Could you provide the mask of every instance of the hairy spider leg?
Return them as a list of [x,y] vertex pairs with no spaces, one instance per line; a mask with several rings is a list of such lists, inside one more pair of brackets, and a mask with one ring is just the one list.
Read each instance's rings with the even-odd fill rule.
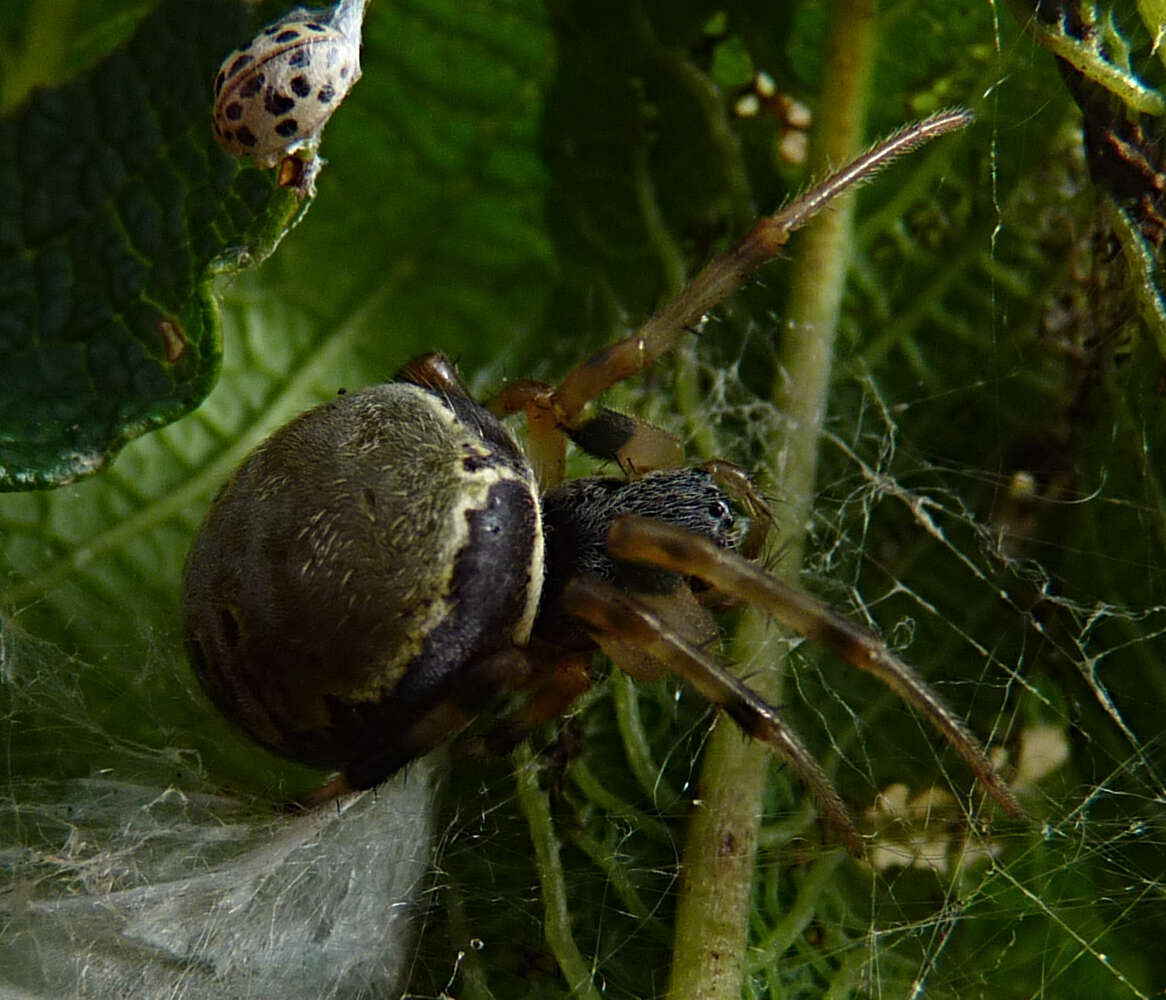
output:
[[641,474],[662,469],[681,467],[684,463],[684,453],[680,442],[670,433],[646,421],[603,407],[593,405],[571,425],[563,425],[553,405],[555,389],[549,384],[531,380],[518,380],[507,385],[485,405],[496,416],[501,417],[521,411],[525,411],[528,427],[526,451],[544,491],[563,481],[565,469],[565,443],[567,436],[578,446],[593,456],[615,462],[628,474]]
[[557,387],[527,379],[509,384],[486,405],[498,417],[525,410],[530,428],[528,452],[544,491],[563,480],[565,464],[565,434],[588,453],[617,462],[627,473],[639,473],[682,465],[685,459],[679,443],[672,435],[648,423],[595,405],[593,401],[611,386],[653,365],[687,331],[697,327],[709,311],[737,290],[753,271],[778,255],[792,234],[844,192],[867,182],[900,157],[945,134],[968,126],[974,118],[969,110],[959,108],[942,111],[898,131],[803,193],[785,208],[756,222],[748,234],[728,251],[708,264],[675,298],[645,322],[635,333],[598,351],[571,370]]
[[549,404],[552,388],[548,384],[524,378],[510,383],[484,405],[491,413],[500,418],[523,410],[527,421],[527,436],[525,449],[543,493],[565,479],[566,455],[566,439]]
[[875,635],[865,631],[822,602],[780,580],[731,551],[719,548],[705,539],[659,520],[625,515],[613,521],[608,538],[608,551],[615,558],[649,564],[701,579],[716,590],[760,608],[786,627],[831,649],[856,668],[875,675],[911,706],[923,714],[962,758],[995,801],[1011,816],[1024,817],[1023,809],[967,725],[946,706],[935,691],[911,667],[892,653]]
[[540,659],[544,667],[539,678],[530,685],[527,698],[513,710],[503,716],[486,730],[481,737],[459,738],[455,744],[455,750],[460,756],[474,757],[503,755],[513,750],[525,739],[547,724],[565,715],[570,705],[590,688],[592,651],[581,653],[566,653],[560,650],[549,650]]
[[611,642],[633,646],[691,684],[707,701],[723,709],[746,734],[768,744],[784,759],[810,791],[825,818],[854,856],[863,858],[865,850],[862,839],[837,791],[813,756],[781,718],[778,711],[717,662],[679,635],[639,600],[594,577],[576,577],[567,584],[562,597],[564,607],[590,625],[597,642],[619,666],[621,650]]
[[759,220],[739,243],[710,263],[671,301],[630,336],[605,347],[571,370],[552,394],[550,404],[561,427],[576,428],[589,403],[614,384],[645,369],[670,350],[685,331],[695,328],[709,311],[738,289],[755,269],[777,256],[793,233],[830,204],[839,194],[868,182],[896,160],[944,134],[964,128],[974,120],[971,111],[957,108],[938,112],[889,136],[775,213]]

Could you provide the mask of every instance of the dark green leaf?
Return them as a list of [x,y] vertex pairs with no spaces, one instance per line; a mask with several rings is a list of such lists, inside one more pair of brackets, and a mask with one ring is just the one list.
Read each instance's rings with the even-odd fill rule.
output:
[[102,468],[127,441],[171,421],[200,403],[218,377],[222,351],[220,321],[211,285],[216,275],[265,258],[307,205],[294,192],[276,187],[273,175],[241,168],[214,143],[207,124],[211,81],[220,58],[253,30],[240,4],[220,0],[203,3],[166,2],[140,24],[132,39],[85,74],[55,88],[34,90],[25,103],[0,123],[0,181],[6,193],[0,209],[0,401],[0,490],[41,488],[69,482]]

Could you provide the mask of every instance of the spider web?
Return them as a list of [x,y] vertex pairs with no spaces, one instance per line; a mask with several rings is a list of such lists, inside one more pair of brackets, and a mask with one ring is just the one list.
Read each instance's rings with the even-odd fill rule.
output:
[[[259,996],[345,997],[364,994],[371,984],[399,980],[411,930],[411,904],[428,873],[435,769],[423,762],[387,797],[370,796],[313,815],[281,816],[191,779],[201,768],[190,754],[137,745],[95,723],[83,689],[89,681],[101,684],[92,666],[74,661],[76,687],[38,681],[69,661],[66,656],[8,626],[2,659],[10,685],[7,722],[19,724],[23,746],[9,748],[21,767],[6,776],[3,980],[7,996],[103,996],[144,997]],[[55,780],[44,780],[45,757],[56,753]],[[30,753],[43,737],[56,746]],[[78,768],[86,749],[90,768]]]
[[[460,345],[478,391],[539,369],[553,378],[587,349],[627,330],[676,279],[669,262],[703,258],[743,211],[703,165],[716,138],[694,132],[692,103],[669,104],[648,66],[681,92],[669,37],[669,14],[647,6],[654,39],[615,29],[594,37],[645,79],[641,105],[563,83],[546,136],[555,172],[553,234],[565,274],[548,276],[544,246],[525,247],[529,213],[497,220],[506,163],[469,175],[488,197],[441,210],[471,219],[461,231],[431,225],[402,251],[360,220],[398,154],[380,139],[330,221],[317,210],[264,271],[227,292],[227,359],[222,387],[191,420],[134,444],[98,483],[0,501],[5,576],[0,634],[5,760],[0,985],[16,996],[568,996],[563,971],[546,944],[548,870],[531,843],[558,845],[570,936],[597,991],[624,998],[665,993],[685,831],[715,713],[683,688],[606,675],[526,763],[428,760],[336,813],[278,817],[272,808],[320,777],[256,753],[199,699],[183,663],[172,619],[181,557],[218,477],[273,425],[337,387],[378,378],[416,350]],[[1163,919],[1162,504],[1154,474],[1160,358],[1139,326],[1123,266],[1098,215],[1059,80],[1040,75],[1018,29],[997,17],[995,31],[963,38],[939,5],[917,5],[898,44],[920,52],[937,93],[887,67],[871,131],[890,129],[915,97],[998,93],[979,138],[922,156],[864,195],[801,583],[878,633],[926,676],[995,753],[1035,823],[994,817],[953,752],[877,683],[776,629],[743,650],[728,615],[725,643],[755,680],[787,655],[780,707],[828,769],[875,846],[865,867],[832,849],[801,789],[775,760],[766,787],[747,965],[750,996],[1151,996],[1166,978],[1158,942]],[[779,482],[788,420],[769,400],[778,367],[787,265],[777,265],[710,318],[675,363],[615,392],[615,403],[674,428],[694,455],[720,454]],[[399,54],[375,4],[357,109],[407,150],[443,150],[481,109],[425,78],[420,89],[459,115],[449,133],[383,109]],[[813,80],[821,29],[809,4],[789,28],[787,50],[731,24],[701,71],[747,36],[758,64],[797,63],[793,81]],[[316,266],[351,243],[383,249],[390,266],[335,281],[341,293],[303,291]],[[585,101],[617,137],[617,152],[593,157]],[[775,126],[740,124],[745,158],[767,155]],[[375,222],[400,234],[420,198],[410,189]],[[443,32],[440,13],[403,4],[416,38]],[[922,54],[989,45],[948,74]],[[534,781],[552,823],[538,828],[516,770]],[[336,122],[336,172],[359,154]],[[514,62],[493,28],[467,34]],[[556,278],[546,302],[514,291]],[[745,200],[780,202],[784,178]],[[794,509],[774,494],[779,522]]]

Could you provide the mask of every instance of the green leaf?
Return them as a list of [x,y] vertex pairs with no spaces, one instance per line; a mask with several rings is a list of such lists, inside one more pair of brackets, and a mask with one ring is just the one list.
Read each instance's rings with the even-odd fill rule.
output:
[[166,3],[140,23],[131,40],[82,75],[53,89],[38,89],[0,124],[1,181],[7,194],[0,215],[0,365],[6,373],[0,393],[0,489],[34,489],[66,483],[99,470],[129,440],[172,421],[201,402],[218,378],[222,347],[218,309],[211,288],[215,275],[257,262],[269,254],[307,206],[295,192],[277,187],[273,174],[241,169],[213,141],[207,126],[209,86],[219,59],[253,29],[241,5],[220,0],[204,4]]

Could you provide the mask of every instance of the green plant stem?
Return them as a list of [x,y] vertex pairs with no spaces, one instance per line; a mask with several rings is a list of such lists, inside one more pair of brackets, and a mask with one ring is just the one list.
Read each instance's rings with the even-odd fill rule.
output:
[[[1130,110],[1157,116],[1166,114],[1166,101],[1158,91],[1146,85],[1126,70],[1110,62],[1094,43],[1072,37],[1059,28],[1046,25],[1032,16],[1032,6],[1013,0],[1013,7],[1019,21],[1038,43],[1056,56],[1064,60],[1087,78],[1120,98]],[[1144,3],[1143,16],[1155,16],[1152,8],[1159,7],[1157,3]]]
[[[770,751],[746,739],[730,724],[720,724],[713,735],[702,764],[698,799],[690,821],[681,870],[673,965],[669,989],[672,1000],[739,1000],[742,994],[757,840]],[[799,573],[816,474],[818,439],[825,409],[839,309],[849,263],[854,199],[847,195],[815,219],[802,234],[793,252],[795,263],[774,400],[788,418],[788,439],[775,444],[777,480],[761,486],[782,496],[785,526],[772,541],[776,573],[794,582]],[[876,30],[875,8],[871,0],[841,0],[834,9],[813,144],[816,171],[848,160],[862,145]],[[776,663],[776,658],[766,657],[775,637],[758,614],[745,614],[736,641],[739,662]],[[780,669],[753,671],[751,683],[765,698],[779,700]]]
[[590,1000],[599,1000],[599,993],[593,982],[593,968],[578,949],[572,933],[564,873],[560,856],[559,843],[555,833],[547,793],[539,786],[540,767],[527,741],[514,751],[517,799],[530,831],[545,910],[545,937],[558,965],[569,984],[573,995]]
[[[842,196],[805,228],[791,250],[793,265],[778,372],[772,398],[786,420],[787,433],[781,449],[774,486],[782,498],[785,527],[777,541],[778,575],[795,582],[801,571],[805,529],[810,516],[815,485],[820,435],[826,408],[841,303],[852,254],[854,197]],[[863,144],[867,99],[874,52],[874,10],[869,0],[846,0],[837,12],[830,41],[823,92],[814,137],[814,165],[817,172],[853,157]]]

